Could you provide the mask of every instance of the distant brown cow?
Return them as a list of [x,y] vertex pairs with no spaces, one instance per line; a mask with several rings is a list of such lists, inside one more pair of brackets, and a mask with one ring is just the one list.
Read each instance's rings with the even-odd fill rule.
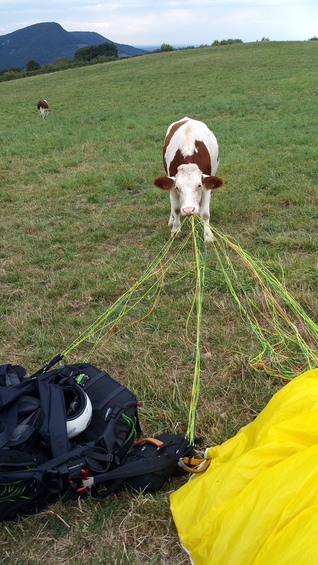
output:
[[39,100],[37,104],[37,108],[42,117],[44,118],[48,115],[49,109],[48,103],[47,100],[43,99],[44,100]]

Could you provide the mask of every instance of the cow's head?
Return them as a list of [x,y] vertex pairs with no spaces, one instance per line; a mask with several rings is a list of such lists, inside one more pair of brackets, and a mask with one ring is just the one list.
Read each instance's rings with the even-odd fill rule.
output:
[[173,177],[169,177],[159,176],[154,179],[153,184],[160,189],[168,191],[174,191],[180,202],[180,210],[183,216],[199,214],[200,205],[203,191],[208,190],[216,189],[224,185],[224,180],[217,176],[212,176],[204,175],[196,164],[183,164],[178,167],[177,174]]

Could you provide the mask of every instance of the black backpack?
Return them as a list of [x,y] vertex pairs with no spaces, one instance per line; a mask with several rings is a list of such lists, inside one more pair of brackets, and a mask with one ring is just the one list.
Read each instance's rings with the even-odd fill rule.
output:
[[[105,372],[87,363],[66,365],[50,370],[51,363],[28,378],[24,378],[25,372],[23,367],[7,365],[0,366],[0,519],[4,520],[35,513],[60,498],[65,501],[86,495],[91,489],[83,485],[86,478],[104,474],[119,467],[140,431],[136,396],[124,386],[115,381]],[[92,407],[91,421],[85,429],[74,437],[72,430],[72,409],[76,416],[81,399],[88,396]],[[66,420],[70,420],[71,428],[66,426]]]

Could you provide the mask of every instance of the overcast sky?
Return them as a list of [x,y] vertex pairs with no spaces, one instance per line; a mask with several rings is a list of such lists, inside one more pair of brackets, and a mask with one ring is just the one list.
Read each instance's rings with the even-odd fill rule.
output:
[[160,45],[166,43],[173,45],[210,45],[214,40],[229,39],[241,39],[245,42],[260,40],[264,37],[273,40],[306,40],[318,35],[318,0],[112,0],[106,1],[88,0],[0,0],[0,36],[33,24],[43,22],[57,22],[68,31],[94,31],[115,42],[134,46],[145,45]]

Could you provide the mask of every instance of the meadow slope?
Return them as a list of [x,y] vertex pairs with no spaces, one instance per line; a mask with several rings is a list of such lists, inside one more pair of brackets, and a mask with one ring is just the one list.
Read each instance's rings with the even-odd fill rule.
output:
[[[221,158],[218,174],[225,179],[225,188],[214,192],[211,202],[211,225],[236,238],[240,245],[278,276],[313,320],[318,321],[317,292],[318,288],[317,99],[318,42],[260,42],[152,54],[89,67],[0,83],[1,119],[0,184],[1,226],[0,276],[1,303],[1,363],[23,364],[31,373],[74,340],[83,331],[141,277],[168,238],[169,197],[152,186],[152,178],[163,173],[162,145],[167,126],[184,115],[205,121],[219,141]],[[67,505],[56,503],[40,515],[1,525],[2,563],[89,563],[181,565],[189,560],[180,547],[169,509],[168,494],[187,479],[172,479],[159,494],[135,497],[122,493],[100,502],[90,499]],[[193,375],[193,318],[186,327],[194,293],[192,251],[190,241],[167,277],[158,305],[145,321],[125,328],[89,359],[132,389],[145,406],[140,413],[144,434],[153,435],[162,430],[185,434]],[[204,300],[201,363],[201,391],[197,419],[197,434],[203,438],[203,447],[222,442],[255,417],[283,382],[250,372],[247,359],[259,351],[259,344],[251,334],[219,273],[209,280]],[[51,110],[46,121],[38,116],[35,103],[42,97],[48,100]],[[186,223],[176,243],[189,231]]]

